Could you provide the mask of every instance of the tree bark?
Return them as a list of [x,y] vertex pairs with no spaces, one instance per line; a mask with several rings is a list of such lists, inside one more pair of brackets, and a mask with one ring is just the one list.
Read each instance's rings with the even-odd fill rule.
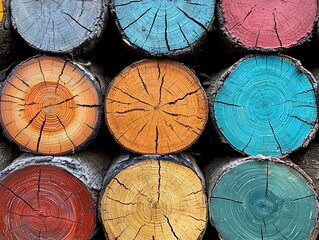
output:
[[249,55],[242,58],[216,78],[211,80],[211,86],[207,89],[207,93],[210,103],[211,119],[223,142],[229,144],[237,151],[247,155],[255,156],[259,155],[270,156],[285,156],[301,147],[306,147],[313,138],[318,128],[317,93],[315,89],[316,81],[311,73],[303,67],[299,61],[291,57],[283,55]]
[[290,158],[310,176],[314,183],[318,192],[319,188],[319,150],[318,152],[319,142],[315,141],[311,143],[310,142],[309,146],[302,151],[299,151]]
[[205,180],[194,159],[185,154],[179,154],[177,155],[144,155],[140,156],[122,155],[115,159],[105,176],[102,190],[100,195],[99,210],[99,215],[105,231],[105,235],[110,239],[201,239],[205,231],[207,222],[207,202],[205,190]]
[[[0,69],[2,70],[10,66],[14,61],[17,54],[16,53],[15,49],[17,48],[15,36],[13,29],[11,28],[10,21],[10,17],[8,8],[6,0],[4,0],[0,2]],[[4,73],[1,72],[0,77],[0,81],[4,81],[3,80],[5,77]]]
[[106,28],[108,19],[108,2],[104,0],[81,1],[73,0],[53,1],[33,0],[29,1],[11,0],[10,4],[12,24],[14,28],[27,43],[32,47],[41,51],[59,53],[67,53],[69,52],[76,53],[80,52],[85,53],[93,50],[96,43]]
[[207,182],[210,216],[211,223],[217,230],[221,239],[228,240],[239,238],[242,239],[266,239],[270,238],[279,239],[310,239],[315,240],[318,234],[318,212],[319,208],[318,197],[313,184],[309,176],[297,165],[287,159],[281,160],[277,158],[253,157],[239,158],[226,159],[228,158],[214,159],[205,169],[205,175]]
[[146,154],[163,154],[177,152],[187,148],[195,142],[202,132],[207,121],[208,109],[207,101],[205,92],[196,76],[189,68],[175,61],[161,60],[144,60],[134,63],[127,67],[120,73],[115,78],[109,86],[105,102],[105,115],[107,126],[117,142],[130,151]]
[[0,173],[0,191],[1,197],[0,204],[0,238],[11,239],[90,239],[96,232],[96,206],[98,193],[101,188],[103,179],[107,168],[111,161],[107,156],[96,150],[90,150],[72,155],[60,156],[37,156],[29,154],[24,154],[19,157]]
[[[103,94],[106,84],[105,79],[100,79],[96,76],[87,68],[70,59],[43,55],[39,55],[30,58],[15,67],[2,86],[1,99],[0,122],[3,130],[8,139],[18,145],[24,151],[39,154],[60,155],[77,151],[86,147],[97,135],[102,122],[103,102]],[[93,68],[93,65],[87,67]]]
[[21,153],[17,147],[13,144],[7,141],[7,140],[4,136],[0,135],[0,171],[1,171],[10,164],[13,160],[17,158]]
[[165,2],[161,1],[155,2],[141,1],[113,0],[111,3],[111,10],[115,19],[118,29],[122,37],[124,44],[131,49],[142,53],[148,56],[163,56],[175,58],[187,55],[194,54],[206,39],[208,32],[212,30],[213,26],[215,5],[215,0],[202,2],[197,0],[187,1],[171,1]]
[[252,0],[248,1],[240,0],[220,0],[217,5],[217,16],[219,27],[221,34],[233,50],[250,51],[258,50],[264,52],[275,52],[288,50],[303,45],[312,40],[313,34],[318,18],[317,14],[318,2],[315,0],[309,0],[306,5],[302,0],[286,1],[279,0],[268,2],[261,0]]

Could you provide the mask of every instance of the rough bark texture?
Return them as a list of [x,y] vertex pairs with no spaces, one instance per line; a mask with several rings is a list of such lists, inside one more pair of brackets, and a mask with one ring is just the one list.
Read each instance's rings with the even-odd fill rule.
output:
[[319,189],[319,143],[316,141],[314,141],[305,149],[291,156],[291,159],[298,165],[310,176],[314,183],[316,187],[317,193]]
[[[16,55],[16,51],[17,45],[16,36],[14,30],[11,28],[9,11],[7,5],[7,1],[3,0],[0,4],[0,70],[2,70],[10,66],[15,59]],[[0,79],[1,81],[3,77],[4,73],[2,72],[1,71]]]
[[[71,155],[59,156],[36,156],[29,154],[24,154],[17,158],[6,168],[0,174],[1,207],[0,214],[3,221],[0,228],[0,235],[6,239],[13,239],[17,238],[30,239],[49,239],[47,238],[62,239],[68,238],[77,239],[88,239],[94,236],[96,232],[96,207],[98,194],[101,189],[104,176],[107,169],[111,161],[110,157],[100,150],[94,149],[91,149]],[[11,219],[9,224],[7,219]]]
[[95,138],[99,131],[100,126],[102,122],[103,102],[106,85],[105,79],[98,79],[99,75],[94,75],[85,67],[94,68],[94,66],[89,64],[86,67],[70,59],[50,56],[39,55],[32,57],[21,63],[13,69],[9,76],[3,84],[1,94],[1,126],[8,139],[18,145],[25,151],[40,154],[47,154],[60,155],[65,153],[74,152],[84,148]]
[[9,142],[8,141],[5,137],[0,135],[0,171],[1,171],[9,165],[12,161],[18,157],[21,153],[17,147],[13,144]]
[[111,239],[201,239],[206,229],[207,217],[207,210],[204,178],[194,159],[185,154],[180,154],[176,155],[145,155],[139,156],[123,155],[115,159],[105,176],[103,187],[100,196],[99,212],[101,221],[104,227],[106,236]]
[[318,212],[319,208],[318,197],[310,177],[297,165],[287,159],[283,160],[275,158],[265,158],[261,157],[255,158],[248,157],[246,158],[222,158],[212,160],[205,169],[205,175],[207,182],[210,216],[211,224],[216,227],[221,239],[229,240],[238,237],[245,239],[266,239],[271,236],[275,236],[285,239],[316,239],[318,232]]
[[112,82],[109,86],[105,102],[105,115],[107,124],[116,141],[125,148],[134,152],[146,154],[163,154],[177,152],[187,148],[195,142],[202,132],[206,124],[208,112],[208,106],[205,92],[196,76],[189,68],[175,61],[161,60],[144,60],[134,63],[123,70]]

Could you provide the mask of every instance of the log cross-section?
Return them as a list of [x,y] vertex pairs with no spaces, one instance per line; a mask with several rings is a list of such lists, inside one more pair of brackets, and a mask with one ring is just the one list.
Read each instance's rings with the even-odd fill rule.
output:
[[249,157],[240,159],[224,159],[213,161],[206,169],[206,179],[208,183],[208,196],[209,200],[210,220],[219,233],[220,238],[225,240],[242,239],[296,239],[304,239],[315,240],[318,234],[318,226],[319,222],[318,213],[319,207],[317,194],[310,178],[298,166],[287,159],[281,160],[274,158],[253,158]]
[[121,156],[113,162],[105,176],[104,185],[100,197],[99,211],[102,224],[108,239],[116,239],[120,240],[133,239],[191,239],[196,240],[202,238],[206,228],[208,214],[207,209],[207,203],[205,189],[205,181],[201,172],[193,159],[183,153],[179,155],[144,155],[136,157],[132,156]]
[[41,165],[28,166],[12,172],[0,181],[0,239],[23,239],[27,240],[40,239],[88,239],[92,236],[95,225],[95,209],[94,202],[90,193],[84,184],[70,173],[57,166]]
[[307,70],[294,58],[283,55],[279,56],[273,55],[250,55],[242,58],[222,74],[212,80],[212,86],[207,91],[210,103],[212,118],[214,124],[223,141],[229,144],[238,151],[245,154],[255,156],[259,155],[270,156],[284,156],[302,147],[306,147],[313,138],[318,128],[318,115],[317,104],[316,81],[311,73]]
[[317,12],[318,4],[317,0],[294,0],[290,1],[280,0],[267,1],[261,0],[220,0],[217,5],[217,12],[220,28],[227,41],[231,44],[233,48],[241,47],[241,49],[249,50],[272,51],[279,51],[302,45],[311,39],[315,27],[317,22]]
[[89,48],[86,50],[91,50],[89,45],[94,45],[95,41],[98,40],[103,31],[106,27],[108,18],[108,14],[107,1],[103,0],[81,0],[83,1],[75,0],[11,0],[10,4],[12,24],[14,28],[29,45],[41,51],[54,52],[71,52],[80,48]]
[[164,0],[154,1],[140,0],[136,1],[124,0],[112,0],[111,7],[115,17],[116,23],[125,43],[130,47],[134,49],[142,52],[148,55],[162,55],[176,57],[181,55],[194,53],[202,44],[213,25],[215,5],[215,0],[204,1],[196,0],[185,1],[181,0],[170,1]]
[[8,139],[14,142],[26,151],[43,154],[61,154],[78,150],[84,147],[92,141],[97,134],[99,129],[102,115],[102,97],[98,82],[92,74],[74,62],[61,58],[46,56],[37,56],[29,59],[17,66],[11,73],[4,83],[2,89],[0,103],[1,108],[0,115],[0,121],[4,132]]
[[105,101],[105,115],[107,124],[115,139],[118,142],[125,148],[135,152],[150,154],[156,153],[161,154],[176,152],[185,149],[195,142],[202,132],[207,120],[208,110],[208,106],[205,92],[196,76],[189,68],[175,61],[161,60],[142,60],[131,65],[124,69],[112,82],[109,86]]

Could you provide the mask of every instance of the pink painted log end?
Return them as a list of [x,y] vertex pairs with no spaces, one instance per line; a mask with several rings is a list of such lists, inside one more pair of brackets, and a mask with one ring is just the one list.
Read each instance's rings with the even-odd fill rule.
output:
[[273,0],[269,1],[261,0],[221,0],[218,5],[218,17],[221,30],[226,34],[226,38],[234,45],[238,45],[247,50],[260,50],[269,51],[286,49],[301,45],[311,37],[317,21],[317,10],[318,4],[317,0]]

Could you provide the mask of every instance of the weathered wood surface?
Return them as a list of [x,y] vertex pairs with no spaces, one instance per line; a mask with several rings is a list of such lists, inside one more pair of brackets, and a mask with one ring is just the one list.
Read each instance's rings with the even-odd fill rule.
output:
[[96,42],[104,32],[107,26],[108,18],[108,0],[92,0],[88,1],[70,0],[23,0],[10,0],[11,19],[13,27],[28,44],[38,50],[47,52],[64,53],[70,52],[74,53],[81,52],[85,53],[94,49]]
[[[1,1],[0,2],[0,70],[2,70],[10,66],[15,59],[15,58],[17,54],[16,50],[17,48],[16,43],[17,45],[16,37],[14,31],[11,27],[10,22],[10,17],[7,4],[8,0],[3,0]],[[2,81],[2,75],[5,75],[2,71],[0,77],[0,81]]]
[[107,126],[117,142],[127,149],[134,152],[149,154],[163,154],[181,151],[192,145],[200,135],[204,129],[208,115],[208,106],[205,92],[193,71],[178,62],[166,60],[145,59],[134,63],[122,70],[113,80],[110,84],[106,95],[105,104],[105,115]]
[[98,133],[102,121],[104,85],[106,84],[104,79],[99,79],[83,66],[66,58],[40,55],[32,57],[21,63],[13,69],[1,88],[1,99],[0,122],[3,130],[8,139],[21,147],[22,150],[39,154],[48,154],[59,155],[80,150],[86,147],[95,137]]
[[9,165],[12,161],[18,157],[21,153],[17,147],[16,148],[15,144],[10,143],[4,136],[0,135],[0,171],[1,171]]
[[100,195],[99,212],[101,221],[105,231],[106,236],[111,239],[201,239],[204,235],[208,219],[207,204],[205,184],[205,180],[194,159],[186,154],[180,154],[176,155],[143,155],[139,156],[127,155],[122,155],[115,159],[105,176],[102,190]]
[[236,150],[244,154],[255,156],[259,155],[270,156],[284,156],[302,147],[306,147],[316,134],[318,127],[318,119],[316,81],[312,74],[302,66],[300,62],[291,57],[283,55],[249,55],[242,58],[221,74],[211,80],[211,85],[207,91],[210,104],[211,114],[211,118],[217,131],[225,143],[229,144]]
[[94,236],[96,232],[96,224],[97,220],[96,211],[98,192],[101,188],[105,172],[111,161],[108,156],[94,149],[89,151],[83,151],[74,155],[58,156],[36,156],[29,154],[24,154],[17,158],[0,173],[0,192],[1,196],[0,203],[0,238],[6,239],[88,239]]
[[228,240],[239,239],[308,239],[315,240],[318,235],[318,230],[319,218],[318,214],[319,208],[318,197],[311,179],[300,167],[287,159],[283,160],[275,158],[256,158],[249,157],[245,158],[234,158],[230,159],[224,158],[218,159],[214,159],[206,166],[205,173],[209,202],[210,218],[211,224],[216,228],[219,233],[220,239]]
[[219,0],[217,6],[217,17],[221,33],[225,39],[233,49],[250,51],[255,50],[266,52],[276,52],[285,50],[289,50],[298,46],[301,46],[312,40],[313,35],[318,18],[318,4],[317,0],[307,0],[306,2],[302,0],[294,0],[290,1],[280,0],[269,1],[257,0]]
[[314,140],[314,141],[310,143],[308,147],[290,157],[292,158],[291,159],[301,168],[310,176],[314,183],[318,193],[319,189],[319,145],[318,141]]
[[212,31],[214,18],[215,4],[215,0],[207,1],[200,1],[196,0],[186,1],[179,0],[175,1],[151,1],[143,0],[139,1],[117,0],[111,0],[111,10],[115,19],[118,29],[123,39],[125,45],[148,56],[155,56],[178,57],[195,53],[202,45],[206,38],[208,32]]

